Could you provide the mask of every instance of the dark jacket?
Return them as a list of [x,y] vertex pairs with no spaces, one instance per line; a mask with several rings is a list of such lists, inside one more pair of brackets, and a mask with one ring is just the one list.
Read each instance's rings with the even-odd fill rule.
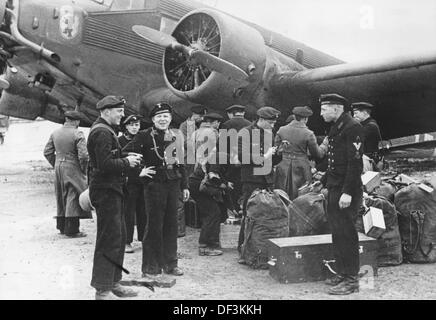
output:
[[240,131],[242,128],[247,127],[251,125],[251,122],[246,119],[242,117],[235,117],[231,119],[230,119],[222,124],[221,127],[221,129],[236,129],[236,131]]
[[[135,152],[143,155],[143,163],[146,167],[155,166],[156,174],[151,178],[140,178],[144,183],[148,183],[152,181],[161,182],[180,179],[181,181],[181,189],[188,189],[188,182],[184,166],[180,160],[175,164],[174,159],[179,157],[183,160],[182,155],[177,153],[183,151],[183,139],[181,134],[179,135],[175,132],[169,129],[169,135],[165,139],[165,133],[152,127],[141,131],[135,136],[131,142],[124,147],[124,152]],[[173,154],[164,157],[164,151],[172,148]],[[174,145],[173,149],[170,145]]]
[[[263,144],[265,131],[257,126],[257,121],[239,132],[240,136],[238,140],[238,157],[241,164],[241,183],[252,183],[269,185],[274,183],[274,173],[273,166],[277,164],[281,161],[281,156],[277,155],[272,155],[272,164],[270,169],[267,174],[263,175],[255,174],[254,169],[256,168],[260,168],[264,165],[255,159],[257,151],[259,152],[258,156],[262,159],[265,151],[266,153],[264,142]],[[274,136],[271,132],[271,141],[268,143],[271,148],[274,144]],[[259,130],[259,134],[253,135],[256,130]],[[247,137],[249,137],[249,141],[247,141]],[[258,136],[260,138],[257,142]],[[252,139],[254,135],[255,139]]]
[[103,124],[110,127],[110,125],[103,119],[99,117],[94,123],[91,128],[88,140],[87,147],[89,155],[89,182],[90,188],[110,188],[123,194],[123,187],[126,181],[127,171],[129,167],[129,163],[127,159],[122,157],[121,147],[114,132],[112,132],[106,127],[101,127],[93,128],[98,124]]
[[375,153],[379,151],[378,145],[381,140],[382,140],[379,128],[377,122],[372,118],[370,117],[365,120],[361,122],[363,129],[364,143],[363,152],[367,155],[371,157],[373,153]]
[[363,129],[360,123],[356,120],[352,118],[350,114],[344,112],[332,126],[328,135],[329,141],[329,146],[327,156],[328,166],[326,175],[324,176],[323,183],[327,185],[327,188],[334,187],[342,187],[342,192],[352,196],[361,189],[362,184],[361,177],[363,166],[362,160],[363,150]]
[[[142,182],[139,176],[141,169],[139,166],[138,167],[132,168],[129,167],[127,172],[128,176],[127,184],[141,184]],[[124,134],[118,138],[120,144],[122,148],[122,154],[125,156],[129,155],[127,154],[129,153],[125,152],[124,148],[128,143],[132,141],[132,138],[129,138]]]

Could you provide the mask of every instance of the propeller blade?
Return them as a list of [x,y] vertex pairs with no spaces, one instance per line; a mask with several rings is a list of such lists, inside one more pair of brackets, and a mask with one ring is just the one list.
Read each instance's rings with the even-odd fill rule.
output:
[[132,28],[133,31],[140,36],[148,41],[149,41],[160,46],[167,48],[173,47],[179,44],[175,38],[170,35],[167,34],[157,30],[141,25],[134,25]]
[[217,72],[230,77],[238,81],[246,81],[248,78],[248,74],[244,71],[235,65],[227,61],[213,55],[205,51],[195,50],[190,53],[191,58],[195,60],[196,62],[205,66],[212,70],[217,71]]
[[226,76],[228,76],[238,81],[246,81],[248,77],[247,73],[235,65],[211,54],[205,51],[190,48],[180,43],[172,36],[162,32],[142,25],[135,25],[131,28],[134,32],[146,40],[163,47],[172,49],[183,52],[195,62],[203,65]]

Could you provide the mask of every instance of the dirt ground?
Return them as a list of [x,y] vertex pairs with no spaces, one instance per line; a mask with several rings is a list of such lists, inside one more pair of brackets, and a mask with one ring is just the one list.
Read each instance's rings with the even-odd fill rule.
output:
[[[94,291],[90,284],[96,225],[95,220],[82,220],[80,228],[88,234],[86,238],[69,239],[59,234],[55,227],[54,217],[56,210],[53,181],[54,173],[42,155],[43,148],[51,132],[60,125],[44,121],[12,123],[6,137],[5,144],[0,147],[0,299],[94,299]],[[336,297],[326,294],[327,287],[321,282],[293,284],[280,284],[270,276],[268,270],[253,270],[236,262],[238,257],[236,247],[239,226],[229,225],[222,225],[222,244],[224,248],[224,255],[219,257],[199,257],[197,251],[197,245],[199,230],[187,227],[186,236],[179,239],[179,265],[185,270],[185,275],[177,278],[176,284],[171,288],[157,288],[154,293],[144,287],[138,287],[140,295],[133,299],[148,300],[152,299],[167,300],[177,299],[184,300],[242,300],[247,299],[264,300],[321,299],[436,299],[436,268],[434,264],[405,264],[395,267],[380,268],[373,287],[345,297]],[[141,253],[141,242],[134,242],[135,253],[126,255],[124,267],[131,272],[124,279],[140,277]]]

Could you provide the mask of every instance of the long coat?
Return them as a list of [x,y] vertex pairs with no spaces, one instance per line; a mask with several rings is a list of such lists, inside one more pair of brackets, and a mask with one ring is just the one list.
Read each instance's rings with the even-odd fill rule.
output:
[[[279,129],[275,138],[275,145],[282,154],[282,161],[277,165],[275,173],[275,188],[281,189],[287,192],[291,200],[298,198],[298,189],[306,183],[311,181],[312,177],[311,170],[311,166],[308,157],[308,151],[312,157],[321,158],[324,153],[318,146],[314,133],[303,123],[293,120],[291,123]],[[284,140],[288,141],[289,145],[281,144]]]
[[88,218],[92,218],[91,212],[87,212],[82,210],[79,204],[79,195],[87,188],[86,175],[86,170],[89,159],[86,144],[86,140],[83,133],[75,127],[67,123],[64,126],[54,131],[51,135],[44,149],[44,156],[55,169],[55,189],[57,204],[57,216],[69,218],[71,217]]
[[[271,131],[265,138],[265,130],[257,126],[257,122],[254,122],[249,126],[240,130],[239,132],[238,147],[238,157],[240,162],[242,163],[241,168],[241,183],[246,184],[273,185],[274,181],[274,171],[273,167],[280,162],[281,156],[276,154],[272,156],[270,168],[264,167],[266,164],[262,161],[264,154],[267,150],[268,146],[273,146],[274,141],[274,137]],[[263,174],[259,174],[254,170],[262,167],[267,170],[262,170]],[[269,138],[272,139],[269,141],[263,141]]]

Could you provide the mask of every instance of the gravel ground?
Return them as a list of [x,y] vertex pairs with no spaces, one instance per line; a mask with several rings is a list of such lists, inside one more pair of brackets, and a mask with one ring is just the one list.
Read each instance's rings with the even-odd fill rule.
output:
[[[0,299],[94,299],[94,291],[90,285],[92,263],[96,226],[95,220],[82,220],[81,228],[89,235],[85,238],[69,239],[57,233],[53,217],[56,211],[53,184],[54,172],[44,160],[42,154],[43,147],[51,132],[60,125],[42,121],[43,122],[15,123],[11,125],[4,145],[0,149]],[[229,225],[222,225],[222,244],[224,248],[224,255],[219,257],[200,257],[197,253],[197,245],[199,230],[187,227],[186,237],[179,238],[179,262],[185,273],[172,288],[157,288],[154,293],[143,287],[139,287],[139,300],[209,300],[213,299],[226,300],[239,300],[252,299],[256,300],[331,299],[363,300],[370,299],[436,299],[436,270],[434,264],[405,264],[395,267],[380,268],[372,288],[363,289],[359,293],[343,297],[327,296],[325,285],[321,282],[293,284],[281,284],[270,277],[268,270],[253,270],[237,263],[237,254],[236,245],[239,226]],[[141,254],[141,242],[134,242],[135,253],[126,255],[124,267],[132,273],[127,278],[136,278],[140,276]]]

